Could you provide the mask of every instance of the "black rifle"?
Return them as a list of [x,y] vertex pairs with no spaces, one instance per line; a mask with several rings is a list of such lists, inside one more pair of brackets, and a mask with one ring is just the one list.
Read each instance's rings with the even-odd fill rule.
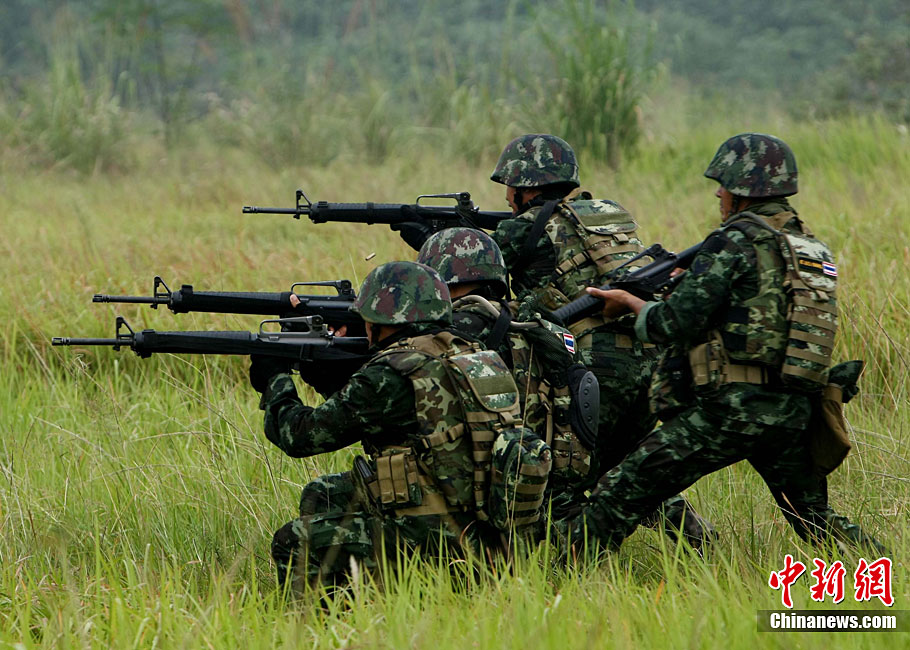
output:
[[[429,226],[434,232],[452,226],[463,225],[478,229],[495,230],[501,220],[513,218],[512,212],[499,212],[481,211],[474,205],[469,192],[421,195],[414,204],[348,203],[310,202],[302,190],[296,190],[296,208],[279,208],[243,206],[243,214],[286,214],[298,219],[304,214],[314,223],[338,222],[395,225],[411,222],[422,222]],[[454,206],[433,206],[421,204],[421,199],[450,199],[456,201]]]
[[[701,248],[701,244],[690,247],[678,254],[667,251],[659,244],[654,244],[612,272],[614,278],[607,284],[599,288],[603,290],[621,289],[646,300],[653,300],[656,295],[669,290],[682,279],[681,274],[671,278],[671,272],[676,268],[688,268]],[[550,313],[565,325],[574,323],[584,318],[600,312],[603,306],[603,300],[589,295],[584,295]],[[623,272],[624,267],[643,257],[651,257],[654,261],[633,271]]]
[[[285,319],[297,316],[321,316],[324,322],[335,328],[347,326],[347,334],[353,336],[365,336],[363,320],[349,308],[356,298],[351,282],[347,280],[296,283],[291,286],[291,291],[274,293],[270,292],[224,292],[194,291],[193,286],[185,284],[177,291],[171,291],[159,276],[155,276],[152,296],[120,296],[97,294],[93,295],[93,303],[120,303],[149,304],[153,309],[165,304],[175,314],[194,312],[270,315]],[[310,295],[296,294],[301,303],[295,307],[291,306],[290,297],[299,286],[330,286],[336,289],[337,295]]]
[[[109,346],[118,351],[123,347],[131,348],[142,359],[158,353],[227,355],[261,355],[285,359],[301,371],[303,379],[321,393],[328,394],[342,387],[347,381],[370,357],[368,339],[361,337],[337,337],[329,333],[320,316],[310,316],[262,321],[258,332],[240,331],[158,331],[150,329],[134,331],[122,317],[117,316],[115,338],[87,338],[53,337],[53,346]],[[271,332],[265,329],[266,324],[291,325],[300,331]]]

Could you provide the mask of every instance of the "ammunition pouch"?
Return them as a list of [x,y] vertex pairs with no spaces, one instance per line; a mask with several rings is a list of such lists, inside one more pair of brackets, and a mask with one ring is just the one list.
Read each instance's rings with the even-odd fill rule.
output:
[[[463,512],[464,508],[449,505],[413,449],[409,448],[386,448],[381,456],[374,457],[375,473],[361,456],[355,459],[355,476],[372,505],[372,510],[384,515],[411,516],[442,515],[453,512]],[[364,466],[370,470],[364,472]]]
[[852,447],[848,436],[846,424],[843,413],[843,392],[840,387],[830,384],[819,394],[812,396],[812,418],[810,422],[810,453],[816,467],[825,477],[840,466]]
[[693,382],[696,388],[705,387],[709,389],[713,389],[729,383],[746,383],[760,385],[766,385],[778,382],[776,372],[764,366],[732,363],[724,347],[723,341],[719,333],[715,331],[707,342],[699,345],[691,349],[688,354]]
[[851,361],[836,365],[831,369],[830,376],[831,380],[820,393],[812,396],[812,418],[810,424],[810,452],[817,470],[827,476],[842,463],[852,447],[848,434],[846,421],[843,414],[843,404],[849,401],[857,392],[857,382],[863,367],[862,361]]

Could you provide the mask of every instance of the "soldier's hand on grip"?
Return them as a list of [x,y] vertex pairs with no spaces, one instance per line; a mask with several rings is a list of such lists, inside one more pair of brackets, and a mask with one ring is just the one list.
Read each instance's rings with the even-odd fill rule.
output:
[[623,290],[609,290],[605,291],[594,287],[589,287],[586,292],[596,298],[601,298],[604,302],[601,314],[608,318],[613,318],[621,316],[631,311],[638,313],[646,302]]
[[249,370],[249,377],[250,383],[255,390],[261,393],[265,392],[272,377],[278,374],[290,372],[290,363],[285,359],[261,355],[251,355],[251,364]]

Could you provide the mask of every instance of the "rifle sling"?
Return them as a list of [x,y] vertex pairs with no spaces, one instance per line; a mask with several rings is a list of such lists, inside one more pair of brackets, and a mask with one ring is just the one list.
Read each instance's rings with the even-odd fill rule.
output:
[[501,310],[497,319],[489,334],[483,344],[490,350],[498,350],[507,332],[512,321],[512,315],[507,307],[501,305]]
[[559,200],[550,200],[545,202],[537,216],[527,238],[524,243],[513,268],[519,270],[526,268],[533,258],[533,254],[536,248],[537,243],[543,234],[547,222],[553,212]]

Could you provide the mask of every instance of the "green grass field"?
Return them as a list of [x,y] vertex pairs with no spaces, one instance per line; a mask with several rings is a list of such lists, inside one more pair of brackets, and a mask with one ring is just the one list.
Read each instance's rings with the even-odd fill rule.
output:
[[[0,248],[0,645],[14,647],[146,647],[557,648],[749,648],[906,647],[907,634],[757,633],[756,611],[780,608],[780,594],[767,587],[768,573],[780,569],[786,552],[809,564],[814,551],[792,534],[757,475],[745,462],[701,480],[686,493],[717,526],[721,539],[704,561],[681,552],[652,530],[639,531],[601,565],[550,569],[546,548],[512,567],[452,581],[448,567],[403,557],[399,571],[384,573],[381,588],[364,576],[324,608],[312,601],[285,603],[277,592],[268,550],[272,532],[294,516],[302,484],[321,473],[347,468],[356,449],[302,461],[285,457],[264,438],[256,394],[246,382],[246,359],[164,357],[142,360],[127,352],[51,348],[51,336],[111,336],[118,312],[135,326],[162,329],[256,329],[255,317],[183,315],[140,307],[91,304],[93,292],[147,294],[157,273],[172,287],[187,282],[208,290],[283,290],[296,281],[347,278],[358,283],[375,264],[414,255],[386,226],[316,225],[278,216],[241,216],[241,204],[290,205],[299,186],[314,200],[411,202],[417,194],[468,189],[483,208],[505,210],[502,188],[487,181],[493,159],[477,167],[428,147],[374,167],[346,157],[321,167],[272,168],[237,151],[202,145],[165,154],[148,144],[133,172],[79,177],[61,168],[35,169],[9,150],[0,155],[3,231]],[[744,123],[728,116],[714,121],[675,115],[647,133],[639,156],[616,173],[589,160],[583,170],[584,187],[622,203],[638,217],[643,238],[677,250],[702,239],[718,220],[713,184],[700,176],[718,143],[739,130],[766,130],[787,139],[798,155],[802,191],[793,202],[819,236],[832,244],[840,262],[842,324],[837,357],[867,360],[862,393],[848,408],[855,450],[829,480],[832,504],[874,533],[893,550],[895,609],[910,609],[910,460],[910,140],[905,129],[874,119],[799,124],[777,114]],[[793,591],[797,607],[810,605],[805,576]],[[848,591],[858,554],[847,554]]]

